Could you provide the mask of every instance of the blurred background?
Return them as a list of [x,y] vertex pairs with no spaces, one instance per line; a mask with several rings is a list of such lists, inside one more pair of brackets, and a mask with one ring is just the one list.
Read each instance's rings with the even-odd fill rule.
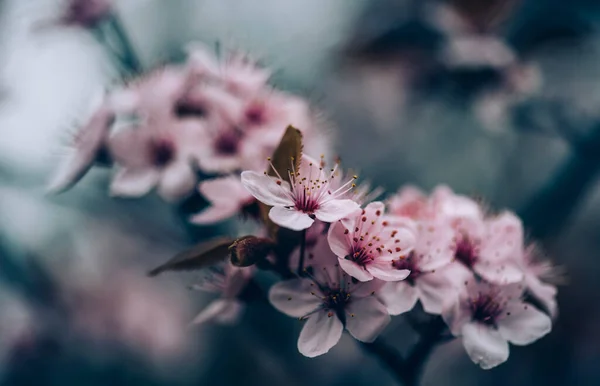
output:
[[[117,19],[143,71],[183,58],[185,44],[194,41],[238,47],[258,57],[275,72],[273,80],[279,88],[299,94],[321,109],[333,126],[335,154],[375,183],[393,192],[405,183],[428,189],[444,182],[460,193],[478,196],[495,208],[509,208],[521,214],[530,234],[541,241],[552,261],[566,272],[565,285],[559,288],[559,316],[552,333],[530,347],[512,347],[510,360],[492,371],[482,371],[469,361],[459,341],[446,344],[434,353],[425,370],[423,385],[600,385],[600,215],[600,4],[593,0],[351,0],[114,0],[107,20],[68,15],[68,0],[0,0],[0,281],[0,385],[230,385],[297,384],[330,385],[395,384],[386,370],[347,336],[328,354],[315,359],[304,358],[295,349],[300,324],[264,305],[250,306],[237,326],[188,327],[189,320],[212,298],[186,288],[194,275],[171,275],[150,279],[145,272],[192,243],[191,234],[209,237],[218,230],[205,228],[190,229],[170,206],[153,195],[131,201],[107,196],[108,173],[94,169],[71,192],[49,197],[44,188],[63,154],[75,123],[105,86],[119,82],[124,72],[112,62],[98,31]],[[413,341],[403,317],[396,317],[384,334],[389,342],[406,349]]]

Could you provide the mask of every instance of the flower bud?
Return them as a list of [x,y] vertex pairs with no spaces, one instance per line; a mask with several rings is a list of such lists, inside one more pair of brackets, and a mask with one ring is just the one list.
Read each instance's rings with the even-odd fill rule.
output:
[[272,240],[264,238],[260,238],[253,236],[245,236],[235,241],[230,245],[229,249],[231,261],[232,264],[239,267],[247,267],[253,265],[258,262],[265,259],[272,250],[275,244]]

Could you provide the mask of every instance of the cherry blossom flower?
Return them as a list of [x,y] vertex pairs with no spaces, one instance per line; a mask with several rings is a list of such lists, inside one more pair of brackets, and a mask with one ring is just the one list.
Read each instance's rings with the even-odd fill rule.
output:
[[282,176],[274,177],[251,171],[244,171],[241,176],[243,184],[256,199],[272,207],[268,215],[273,222],[283,227],[298,231],[309,228],[316,219],[326,222],[334,222],[348,215],[360,206],[352,200],[339,198],[353,187],[353,180],[349,180],[336,190],[330,190],[330,180],[335,176],[335,166],[328,178],[320,163],[303,154],[298,171],[293,168],[290,172],[291,184],[283,180]]
[[342,220],[332,224],[329,231],[328,238],[331,249],[338,257],[340,265],[344,271],[360,281],[367,281],[376,278],[386,281],[396,281],[405,279],[411,272],[406,269],[398,269],[398,263],[414,248],[416,233],[413,222],[408,221],[404,224],[397,222],[394,226],[390,226],[384,215],[385,205],[381,202],[374,202],[369,204],[363,210],[359,209]]
[[[449,189],[442,187],[435,191],[432,198],[436,209],[440,215],[445,216],[451,223],[456,232],[453,246],[455,262],[491,282],[501,284],[515,283],[523,280],[523,274],[517,263],[523,252],[523,229],[520,221],[513,213],[505,212],[492,218],[485,219],[480,206],[474,201],[466,197],[453,194]],[[463,277],[456,275],[458,281],[463,281]]]
[[206,276],[201,283],[192,286],[193,289],[219,294],[219,298],[211,303],[195,317],[191,324],[201,324],[209,322],[215,322],[223,324],[230,324],[236,321],[244,307],[243,303],[237,298],[250,279],[253,273],[253,268],[245,268],[235,267],[230,262],[212,267],[206,272]]
[[501,287],[488,284],[484,282],[476,283],[471,281],[453,303],[449,303],[441,314],[454,336],[462,336],[462,342],[471,360],[485,369],[490,369],[508,360],[509,352],[508,342],[517,345],[527,345],[537,340],[551,331],[551,321],[549,317],[532,306],[523,302],[521,298],[523,287],[517,284]]
[[426,195],[419,189],[413,186],[405,186],[399,190],[396,194],[389,198],[387,202],[387,207],[391,215],[412,218],[410,219],[417,220],[433,217],[435,213],[432,209],[432,205],[430,205],[430,201]]
[[201,212],[191,217],[190,221],[196,224],[211,224],[231,217],[240,212],[243,212],[245,207],[255,204],[255,199],[244,187],[241,182],[239,177],[231,175],[226,177],[218,178],[202,182],[198,188],[201,194],[209,201],[211,205]]
[[405,257],[394,262],[394,268],[401,270],[407,270],[411,272],[405,280],[386,284],[382,289],[380,296],[387,306],[391,315],[397,315],[411,310],[419,299],[425,311],[432,314],[440,314],[447,299],[456,295],[455,282],[451,279],[452,271],[446,269],[453,259],[454,254],[451,248],[454,231],[445,221],[430,221],[419,223],[415,248]]
[[[336,345],[345,329],[357,340],[365,342],[372,342],[383,330],[391,320],[384,305],[376,295],[382,283],[376,280],[366,283],[359,282],[354,284],[349,276],[336,265],[315,266],[313,274],[308,278],[292,279],[275,284],[269,292],[269,300],[274,307],[287,315],[306,320],[298,340],[298,350],[307,357],[314,357],[324,354]],[[335,262],[335,255],[325,249],[320,249],[327,255],[315,257],[319,261],[329,260]]]
[[524,280],[523,282],[527,289],[527,293],[539,302],[540,306],[553,318],[557,317],[558,310],[556,298],[557,288],[552,282],[558,280],[556,269],[550,262],[542,259],[538,250],[532,246],[526,249],[520,262],[520,266],[524,274]]
[[106,150],[106,146],[109,134],[115,119],[115,112],[106,105],[102,105],[94,112],[88,122],[79,131],[76,135],[73,142],[70,156],[63,163],[48,186],[48,191],[56,193],[61,192],[68,189],[81,179],[98,159],[101,158],[102,152]]
[[197,154],[197,150],[204,138],[203,124],[197,122],[183,121],[178,124],[162,130],[154,127],[130,127],[122,130],[110,138],[109,145],[110,154],[116,163],[121,166],[111,185],[111,194],[119,196],[130,196],[135,197],[144,195],[157,185],[159,194],[166,199],[177,199],[191,192],[196,183],[196,178],[193,167]]

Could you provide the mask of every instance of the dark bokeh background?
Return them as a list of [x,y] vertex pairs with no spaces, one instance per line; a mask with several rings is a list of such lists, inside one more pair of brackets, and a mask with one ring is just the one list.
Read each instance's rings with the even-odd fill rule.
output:
[[[248,50],[275,69],[275,84],[300,94],[322,109],[332,124],[334,151],[364,176],[392,191],[409,182],[427,189],[444,182],[459,192],[482,197],[494,207],[512,209],[522,214],[530,232],[541,239],[552,260],[564,269],[564,285],[559,289],[559,315],[552,333],[529,347],[512,347],[510,360],[492,371],[482,371],[469,361],[458,341],[441,346],[432,356],[422,382],[426,385],[596,385],[600,383],[600,194],[597,175],[600,168],[600,4],[592,0],[549,0],[489,1],[501,5],[492,11],[478,9],[478,1],[372,0],[121,0],[116,9],[145,70],[182,56],[184,44],[194,40],[231,45]],[[62,8],[58,0],[0,0],[0,321],[0,383],[4,385],[232,385],[295,384],[331,385],[394,384],[392,377],[347,336],[328,354],[315,359],[303,358],[295,348],[300,324],[260,303],[249,308],[238,325],[188,328],[187,323],[209,298],[185,289],[195,274],[147,278],[145,272],[191,242],[189,230],[172,207],[155,197],[133,200],[114,200],[106,194],[108,174],[95,170],[73,190],[56,198],[45,195],[44,186],[62,154],[73,123],[102,87],[119,79],[119,74],[92,31],[74,27],[45,27]],[[461,9],[478,27],[469,33],[493,35],[510,47],[515,58],[510,66],[490,65],[462,66],[449,63],[443,52],[453,38],[452,28],[443,27],[448,2]],[[402,317],[397,317],[383,335],[400,348],[408,347],[414,339]],[[513,68],[533,70],[507,86],[507,73]],[[220,230],[197,228],[194,233],[208,236]],[[480,58],[481,47],[464,54]]]

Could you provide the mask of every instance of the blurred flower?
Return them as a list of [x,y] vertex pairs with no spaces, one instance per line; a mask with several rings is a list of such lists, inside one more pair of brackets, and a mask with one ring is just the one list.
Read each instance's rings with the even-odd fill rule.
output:
[[321,256],[316,256],[317,261],[328,261],[329,265],[322,267],[315,266],[311,278],[292,279],[275,284],[269,292],[269,299],[272,305],[280,311],[290,316],[299,318],[306,321],[298,339],[298,350],[307,357],[315,357],[326,353],[338,342],[341,337],[344,328],[355,338],[364,342],[372,342],[380,334],[390,321],[390,317],[385,307],[376,295],[381,285],[376,279],[366,283],[359,282],[354,284],[349,276],[344,273],[335,262],[336,258],[331,252],[324,249]]
[[376,278],[386,281],[396,281],[405,279],[411,272],[406,269],[400,269],[399,264],[413,248],[415,243],[416,233],[414,226],[410,221],[403,223],[397,222],[391,225],[387,221],[384,213],[385,207],[382,202],[375,202],[368,204],[363,210],[359,209],[345,218],[332,224],[328,234],[328,241],[333,252],[337,255],[340,265],[344,271],[353,277],[361,281],[368,281]]
[[62,23],[69,25],[78,25],[86,28],[90,28],[95,26],[110,15],[113,10],[113,0],[67,0],[64,13],[62,17]]
[[405,217],[415,220],[420,220],[426,218],[434,217],[434,212],[430,204],[428,197],[419,189],[413,186],[405,186],[387,200],[387,206],[391,215]]
[[313,223],[315,218],[325,222],[334,222],[348,215],[359,207],[357,203],[348,199],[339,198],[353,187],[353,180],[350,180],[334,191],[330,191],[330,181],[336,171],[334,167],[329,177],[324,173],[322,164],[303,154],[298,171],[293,168],[290,172],[291,184],[281,178],[277,178],[251,171],[242,171],[242,183],[258,200],[272,207],[269,213],[270,220],[283,227],[298,231],[309,228]]
[[442,314],[453,335],[462,337],[463,344],[471,360],[485,369],[490,369],[508,360],[509,352],[508,342],[518,345],[526,345],[532,343],[551,331],[551,321],[549,317],[521,300],[523,288],[520,284],[500,287],[481,282],[479,283],[469,282],[456,301],[447,305]]
[[191,217],[190,221],[196,224],[209,224],[224,220],[244,211],[245,207],[255,204],[255,199],[244,187],[241,182],[239,177],[233,175],[225,177],[219,178],[201,182],[198,188],[201,194],[210,202],[210,206],[201,212]]
[[541,307],[553,318],[557,317],[558,310],[556,298],[557,292],[556,285],[552,283],[558,281],[558,276],[557,269],[548,261],[542,259],[538,250],[533,247],[529,247],[523,255],[522,261],[520,259],[521,268],[524,274],[524,283],[529,295],[539,302]]
[[212,267],[205,272],[205,276],[201,282],[192,286],[193,289],[219,294],[220,298],[212,302],[201,312],[196,317],[192,322],[194,324],[200,324],[210,322],[216,322],[226,324],[230,324],[236,321],[240,314],[243,308],[243,303],[237,298],[252,276],[253,268],[242,268],[233,266],[230,262]]

